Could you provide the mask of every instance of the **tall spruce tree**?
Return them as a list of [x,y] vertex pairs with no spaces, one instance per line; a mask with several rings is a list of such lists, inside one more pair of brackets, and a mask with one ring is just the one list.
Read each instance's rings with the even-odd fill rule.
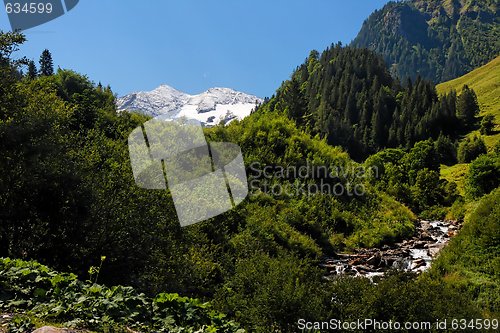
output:
[[53,63],[52,56],[49,50],[45,49],[42,54],[39,61],[40,65],[40,74],[43,76],[50,76],[54,74],[54,68]]
[[38,71],[35,63],[32,59],[28,64],[28,72],[27,74],[30,79],[33,79],[37,77],[38,73]]
[[475,92],[466,85],[464,85],[461,93],[457,100],[457,117],[462,123],[463,127],[468,127],[474,124],[475,118],[479,113],[479,107],[477,99]]

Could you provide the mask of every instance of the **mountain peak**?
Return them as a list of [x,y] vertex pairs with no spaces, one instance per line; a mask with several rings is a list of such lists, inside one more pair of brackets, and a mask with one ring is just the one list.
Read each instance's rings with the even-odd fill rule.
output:
[[257,103],[262,103],[262,99],[256,96],[237,91],[231,88],[217,87],[211,88],[204,92],[197,95],[190,95],[165,84],[163,84],[153,90],[148,92],[137,92],[118,98],[117,105],[119,111],[129,111],[141,113],[155,117],[160,116],[167,119],[182,117],[199,120],[207,126],[214,125],[220,122],[228,122],[234,119],[241,119],[249,115]]

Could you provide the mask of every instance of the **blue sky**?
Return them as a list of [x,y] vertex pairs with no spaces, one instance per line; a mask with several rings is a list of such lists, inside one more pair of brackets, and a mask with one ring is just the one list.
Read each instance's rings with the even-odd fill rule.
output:
[[[167,84],[188,93],[199,93],[211,87],[228,87],[265,97],[273,94],[276,89],[307,56],[312,49],[322,50],[337,41],[347,44],[355,37],[363,22],[371,12],[383,6],[387,0],[145,0],[80,0],[79,5],[62,17],[25,32],[29,41],[22,47],[21,54],[37,60],[43,49],[48,48],[52,53],[56,66],[72,69],[87,75],[94,81],[109,84],[117,94],[122,95],[134,91],[153,89],[161,84]],[[0,12],[0,30],[11,30],[4,10]]]

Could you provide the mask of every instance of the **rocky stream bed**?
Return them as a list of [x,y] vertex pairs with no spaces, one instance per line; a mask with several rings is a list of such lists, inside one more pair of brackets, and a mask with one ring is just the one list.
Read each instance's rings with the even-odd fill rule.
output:
[[392,268],[419,273],[430,268],[432,261],[440,251],[459,230],[460,226],[457,222],[451,221],[428,221],[422,220],[418,222],[416,235],[412,238],[389,246],[385,246],[379,249],[362,249],[350,254],[337,254],[336,257],[326,258],[322,266],[327,269],[326,279],[332,279],[337,276],[344,275],[359,276],[371,278],[384,275],[385,272]]

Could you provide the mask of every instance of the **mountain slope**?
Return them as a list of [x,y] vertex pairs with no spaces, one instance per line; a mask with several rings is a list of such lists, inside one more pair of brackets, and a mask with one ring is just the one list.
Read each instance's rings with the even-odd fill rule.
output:
[[169,119],[180,117],[185,117],[198,120],[207,125],[214,125],[222,121],[226,123],[236,118],[241,119],[249,115],[251,111],[258,104],[262,102],[260,98],[227,88],[212,88],[198,95],[190,95],[166,85],[163,85],[149,92],[138,92],[129,94],[118,99],[117,104],[118,110],[125,110],[142,113],[154,117],[160,116]]
[[500,310],[500,274],[498,269],[500,250],[500,226],[498,222],[500,218],[500,189],[497,189],[474,204],[473,208],[466,218],[466,222],[457,237],[452,239],[449,246],[444,249],[433,265],[430,272],[434,279],[442,279],[452,285],[463,293],[470,295],[473,301],[477,303],[490,318],[498,317]]
[[[495,132],[491,135],[484,135],[482,136],[489,151],[493,150],[495,146],[500,140],[500,84],[498,79],[500,76],[500,56],[489,63],[459,78],[446,82],[440,84],[436,86],[437,92],[442,95],[454,90],[459,93],[464,85],[467,85],[476,92],[481,111],[480,117],[487,114],[491,114],[495,116]],[[451,166],[442,165],[441,169],[441,175],[445,180],[456,182],[459,191],[463,196],[465,193],[465,179],[469,165],[467,164],[458,164]],[[468,136],[479,135],[479,131],[475,130],[468,134]]]
[[491,113],[495,114],[498,118],[500,115],[500,55],[497,58],[485,65],[456,79],[442,83],[436,86],[438,93],[441,94],[454,90],[458,92],[462,89],[463,85],[467,85],[475,91],[478,97],[478,101],[481,108],[482,114]]
[[[490,135],[485,135],[484,138],[486,144],[490,150],[500,141],[500,56],[487,64],[461,77],[441,84],[436,87],[439,94],[445,94],[452,90],[460,92],[463,86],[467,85],[472,88],[476,92],[481,111],[480,117],[491,113],[495,118],[495,131]],[[477,130],[469,135],[479,134]]]
[[436,82],[441,82],[455,78],[483,65],[500,54],[500,21],[498,1],[490,0],[413,0],[400,2],[390,2],[380,10],[374,12],[364,23],[360,32],[352,43],[353,47],[365,47],[373,50],[383,55],[393,74],[397,75],[401,79],[414,78],[418,75]]

